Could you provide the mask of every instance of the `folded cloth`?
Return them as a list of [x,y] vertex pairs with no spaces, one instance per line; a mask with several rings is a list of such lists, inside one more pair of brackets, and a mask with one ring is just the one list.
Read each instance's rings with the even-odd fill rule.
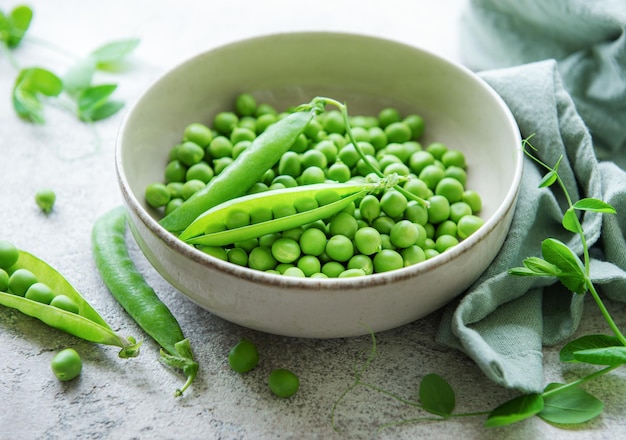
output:
[[[476,0],[471,2],[463,27],[466,62],[474,68],[499,68],[481,72],[480,76],[496,90],[513,112],[523,137],[533,136],[531,142],[538,150],[533,154],[548,165],[553,165],[563,156],[559,172],[572,199],[595,197],[612,204],[619,215],[585,213],[582,222],[588,245],[592,248],[591,274],[601,293],[615,300],[626,301],[626,171],[615,163],[626,153],[626,130],[618,131],[618,126],[626,127],[626,83],[623,75],[626,70],[626,9],[620,1],[621,16],[611,9],[612,1],[587,2],[583,1],[551,2],[524,0]],[[437,339],[443,344],[461,349],[471,357],[490,379],[504,386],[526,392],[543,390],[542,346],[562,342],[573,335],[579,324],[583,310],[583,296],[570,293],[554,279],[511,276],[507,269],[521,265],[524,258],[540,255],[541,241],[551,236],[564,242],[580,255],[583,249],[579,237],[562,228],[561,219],[568,205],[558,186],[539,188],[539,184],[546,171],[526,157],[520,193],[510,232],[499,254],[487,270],[462,297],[446,308]],[[600,88],[597,74],[605,86]]]

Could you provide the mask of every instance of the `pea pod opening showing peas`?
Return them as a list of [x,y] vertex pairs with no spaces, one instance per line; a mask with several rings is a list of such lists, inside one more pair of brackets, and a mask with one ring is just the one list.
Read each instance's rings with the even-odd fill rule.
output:
[[31,274],[29,284],[45,285],[52,293],[55,298],[63,297],[65,303],[71,303],[73,311],[55,306],[53,300],[49,303],[43,302],[35,296],[30,296],[27,289],[23,297],[17,290],[11,291],[10,284],[7,292],[0,292],[0,305],[16,309],[27,315],[38,319],[51,327],[64,331],[77,337],[92,342],[107,345],[122,347],[119,356],[123,358],[136,357],[139,353],[140,344],[132,337],[124,338],[116,333],[98,313],[63,276],[46,262],[23,250],[11,249],[5,243],[0,253],[10,252],[10,258],[4,258],[0,256],[0,261],[10,262],[10,267],[0,267],[14,278],[23,273]]
[[177,320],[136,268],[128,252],[125,239],[126,225],[126,208],[119,207],[109,211],[96,220],[92,230],[92,247],[96,265],[105,284],[113,296],[142,329],[161,346],[160,360],[167,365],[182,370],[187,379],[186,383],[174,393],[180,397],[194,380],[199,367],[193,356],[189,340],[185,338]]
[[260,135],[254,139],[251,145],[247,148],[228,166],[223,171],[210,181],[208,185],[197,192],[174,211],[164,217],[160,222],[163,227],[171,232],[179,232],[183,230],[201,214],[216,205],[228,200],[242,195],[272,167],[293,144],[318,111],[318,107],[312,107],[307,111],[299,111],[292,113],[269,127]]

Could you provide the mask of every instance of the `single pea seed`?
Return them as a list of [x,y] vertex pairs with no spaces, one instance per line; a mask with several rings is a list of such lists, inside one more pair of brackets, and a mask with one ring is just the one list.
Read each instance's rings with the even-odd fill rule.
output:
[[435,244],[435,250],[440,253],[441,253],[457,245],[459,240],[455,237],[450,235],[441,235],[436,239]]
[[401,254],[394,250],[388,249],[383,249],[374,256],[373,260],[374,268],[374,272],[378,273],[385,272],[397,269],[404,267],[404,262],[402,258]]
[[219,112],[215,117],[213,121],[213,125],[216,130],[223,135],[229,136],[233,129],[233,128],[237,126],[239,119],[235,113],[231,112]]
[[227,251],[227,257],[229,262],[240,266],[244,266],[244,267],[248,265],[248,255],[246,251],[242,248],[238,247],[234,247]]
[[306,277],[306,276],[303,270],[302,270],[298,267],[293,266],[286,269],[283,273],[284,276],[286,276],[302,278]]
[[449,150],[448,149],[446,145],[440,142],[435,142],[430,144],[426,147],[426,151],[430,152],[433,156],[435,159],[440,160],[445,152]]
[[67,296],[60,294],[62,295],[57,295],[51,300],[50,305],[69,312],[77,314],[79,313],[79,307],[74,300]]
[[38,282],[36,276],[30,271],[27,269],[21,268],[14,271],[9,278],[8,288],[10,292],[16,295],[20,296],[24,296],[29,287]]
[[372,274],[374,270],[373,267],[373,263],[372,259],[368,256],[363,254],[356,254],[348,261],[347,265],[347,269],[359,269],[363,271],[367,275]]
[[402,122],[393,122],[385,127],[384,130],[387,137],[388,141],[392,143],[397,142],[405,142],[411,139],[412,135],[411,128],[406,124]]
[[17,261],[19,257],[19,252],[17,248],[10,242],[5,240],[0,240],[0,268],[6,270],[13,266]]
[[460,238],[464,239],[468,237],[474,233],[484,224],[484,220],[478,216],[472,215],[466,215],[459,220],[457,226],[457,233]]
[[371,255],[381,250],[382,246],[382,240],[381,235],[375,228],[371,227],[364,227],[356,231],[354,239],[355,245],[357,249],[361,254],[367,255]]
[[235,103],[235,111],[241,116],[250,116],[255,115],[257,108],[257,103],[255,97],[248,93],[242,93],[236,98]]
[[425,122],[423,118],[419,115],[415,114],[407,115],[403,120],[403,122],[408,125],[411,129],[413,139],[419,139],[423,134],[425,130]]
[[186,182],[186,177],[187,167],[179,160],[171,160],[166,166],[164,174],[167,183],[174,182]]
[[40,189],[35,193],[35,201],[38,206],[43,212],[47,214],[51,212],[55,203],[56,199],[56,195],[53,190],[46,188]]
[[326,275],[329,278],[336,278],[346,269],[340,262],[334,261],[329,261],[324,263],[322,267],[322,273]]
[[147,186],[145,190],[145,198],[147,203],[151,206],[155,208],[159,208],[164,206],[168,204],[171,198],[171,194],[169,190],[165,184],[159,183],[154,183]]
[[9,281],[9,276],[7,272],[4,269],[0,268],[0,292],[6,292],[8,291]]
[[258,365],[259,357],[258,349],[250,340],[242,339],[236,345],[232,347],[228,354],[228,362],[232,370],[239,373],[244,373],[250,371]]
[[297,241],[291,238],[286,238],[282,237],[273,243],[271,249],[273,257],[280,263],[292,263],[299,258],[301,254],[301,250],[299,245]]
[[326,243],[327,239],[325,233],[319,229],[315,228],[309,228],[304,231],[300,237],[299,243],[302,252],[307,255],[320,256],[324,251],[326,247]]
[[74,349],[69,348],[56,352],[51,361],[51,368],[56,378],[61,381],[69,381],[80,375],[83,365],[79,354]]
[[25,294],[25,298],[42,303],[46,304],[50,304],[55,295],[51,288],[47,285],[41,282],[37,282],[29,287]]
[[185,141],[179,146],[177,159],[187,166],[190,166],[201,161],[204,157],[205,153],[204,149],[199,145],[193,142],[189,141]]
[[185,128],[183,138],[185,141],[189,141],[193,142],[202,147],[206,147],[210,143],[213,138],[213,133],[210,128],[205,125],[201,123],[191,123]]
[[325,251],[329,257],[336,261],[341,262],[346,262],[353,256],[354,252],[354,246],[352,241],[347,237],[343,235],[334,235],[327,241]]
[[279,397],[286,398],[293,396],[298,390],[300,385],[298,376],[289,370],[280,368],[282,369],[274,369],[270,374],[268,378],[268,385],[273,394]]
[[366,274],[362,269],[358,268],[353,268],[351,269],[347,269],[340,274],[339,274],[338,278],[350,278],[354,277],[365,276]]

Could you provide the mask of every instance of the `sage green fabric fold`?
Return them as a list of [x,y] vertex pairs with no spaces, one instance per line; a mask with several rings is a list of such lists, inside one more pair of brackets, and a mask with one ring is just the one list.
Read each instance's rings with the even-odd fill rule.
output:
[[[479,74],[506,102],[516,119],[523,137],[532,136],[531,142],[538,150],[533,154],[546,164],[553,165],[563,156],[559,171],[573,200],[591,196],[612,203],[619,215],[586,212],[581,219],[592,257],[591,276],[604,296],[626,302],[626,172],[619,164],[625,164],[626,148],[626,40],[624,34],[626,4],[621,3],[622,15],[610,9],[617,3],[609,1],[587,2],[576,0],[565,2],[477,0],[471,2],[463,23],[464,55],[469,66],[486,69]],[[466,352],[490,379],[504,386],[526,392],[537,392],[544,388],[542,347],[563,342],[575,334],[583,313],[583,296],[571,293],[553,278],[516,277],[508,274],[509,268],[521,266],[524,258],[541,255],[541,242],[549,236],[563,241],[581,256],[583,249],[579,237],[562,228],[561,219],[568,205],[558,186],[538,188],[546,170],[526,157],[520,193],[510,232],[496,259],[467,292],[445,309],[437,341]],[[604,86],[600,88],[597,75],[601,76]]]

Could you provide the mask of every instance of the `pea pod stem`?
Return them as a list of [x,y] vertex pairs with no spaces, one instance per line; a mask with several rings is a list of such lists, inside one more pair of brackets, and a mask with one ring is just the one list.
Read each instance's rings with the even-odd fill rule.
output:
[[113,296],[142,329],[162,347],[161,360],[167,365],[182,369],[187,378],[187,382],[183,388],[176,390],[176,395],[180,396],[196,376],[198,365],[195,361],[188,341],[185,337],[176,319],[168,308],[160,299],[135,266],[128,252],[125,239],[126,225],[126,209],[120,206],[109,211],[97,219],[92,230],[92,247],[97,267],[105,284]]

